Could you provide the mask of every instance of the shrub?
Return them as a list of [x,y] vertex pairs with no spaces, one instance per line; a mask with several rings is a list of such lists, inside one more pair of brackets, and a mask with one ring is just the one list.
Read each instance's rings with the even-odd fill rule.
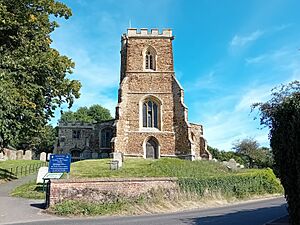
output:
[[273,151],[276,171],[278,173],[284,188],[289,208],[289,212],[292,224],[293,225],[300,225],[300,152],[299,148],[300,144],[300,81],[295,81],[286,86],[282,86],[274,90],[272,94],[272,99],[265,103],[257,103],[252,107],[259,107],[261,114],[261,124],[262,124],[270,128],[270,143]]
[[283,191],[282,187],[277,179],[271,169],[267,169],[263,170],[256,170],[250,171],[246,173],[240,174],[232,174],[228,176],[220,176],[201,178],[180,178],[178,182],[181,189],[185,191],[192,192],[196,193],[202,197],[207,193],[219,193],[226,197],[231,197],[242,198],[256,195],[282,193]]

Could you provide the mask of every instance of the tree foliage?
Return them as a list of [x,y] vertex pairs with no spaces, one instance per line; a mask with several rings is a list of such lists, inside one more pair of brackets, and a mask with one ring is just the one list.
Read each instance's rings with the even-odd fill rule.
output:
[[250,168],[256,167],[260,168],[264,168],[268,167],[273,168],[273,157],[272,153],[270,149],[265,147],[260,147],[259,143],[254,139],[252,138],[244,138],[246,139],[238,140],[234,143],[233,144],[233,149],[243,157],[247,163]]
[[283,85],[272,90],[272,98],[268,101],[264,103],[257,103],[252,106],[255,108],[259,108],[260,112],[260,120],[261,124],[267,126],[269,129],[270,143],[274,154],[275,164],[285,191],[286,197],[289,207],[289,212],[292,224],[293,225],[300,225],[300,81],[295,81],[287,85]]
[[58,51],[52,48],[50,35],[58,25],[55,21],[51,21],[50,18],[61,17],[67,19],[72,15],[71,10],[65,5],[55,0],[0,0],[0,141],[1,146],[6,146],[14,141],[16,137],[22,140],[31,142],[31,137],[36,137],[43,128],[47,122],[53,115],[55,109],[66,102],[70,107],[75,99],[79,97],[79,91],[81,86],[79,81],[68,79],[67,75],[71,73],[74,64],[68,57],[60,55]]
[[112,119],[112,117],[109,110],[101,106],[101,105],[96,104],[89,107],[82,107],[78,108],[75,112],[69,111],[62,113],[60,121],[63,122],[77,122],[75,121],[81,122],[85,122],[89,123],[96,122],[100,122]]

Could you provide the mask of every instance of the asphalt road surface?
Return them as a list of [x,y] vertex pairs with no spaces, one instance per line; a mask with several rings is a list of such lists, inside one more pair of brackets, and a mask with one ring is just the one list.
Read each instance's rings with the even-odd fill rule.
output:
[[23,224],[32,225],[262,225],[276,218],[287,215],[285,198],[274,198],[276,199],[271,199],[259,201],[243,203],[230,206],[206,209],[169,214],[139,216],[117,217],[102,217],[87,219],[58,219],[46,221],[45,220],[26,223],[13,223],[19,225]]

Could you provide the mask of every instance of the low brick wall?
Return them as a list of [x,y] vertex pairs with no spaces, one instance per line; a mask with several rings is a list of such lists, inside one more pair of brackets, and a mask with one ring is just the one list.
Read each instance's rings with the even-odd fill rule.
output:
[[137,198],[142,195],[147,193],[152,190],[163,189],[167,190],[168,192],[174,190],[178,188],[176,178],[105,178],[103,179],[74,179],[52,180],[48,189],[48,193],[50,206],[60,202],[64,200],[80,200],[82,199],[90,201],[105,202],[114,202],[117,198],[133,199]]

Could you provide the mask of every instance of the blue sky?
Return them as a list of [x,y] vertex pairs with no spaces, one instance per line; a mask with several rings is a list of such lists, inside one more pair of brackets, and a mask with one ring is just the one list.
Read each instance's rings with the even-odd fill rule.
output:
[[[274,86],[300,79],[300,1],[282,0],[258,1],[218,0],[125,0],[62,0],[73,10],[73,16],[68,20],[58,20],[60,27],[52,35],[53,47],[74,60],[76,64],[76,68],[70,78],[80,80],[83,86],[81,92],[81,98],[75,101],[72,111],[81,106],[89,106],[93,104],[100,104],[110,109],[113,116],[117,100],[117,91],[119,82],[120,60],[120,37],[130,25],[135,28],[172,28],[176,39],[173,41],[175,69],[176,75],[185,91],[185,102],[189,109],[189,121],[204,124],[204,133],[209,145],[224,150],[230,150],[234,141],[249,137],[255,138],[262,146],[269,146],[268,129],[260,129],[259,120],[253,120],[257,113],[250,114],[250,107],[252,103],[269,100],[270,91]],[[57,110],[56,117],[50,122],[55,125],[61,114]]]

